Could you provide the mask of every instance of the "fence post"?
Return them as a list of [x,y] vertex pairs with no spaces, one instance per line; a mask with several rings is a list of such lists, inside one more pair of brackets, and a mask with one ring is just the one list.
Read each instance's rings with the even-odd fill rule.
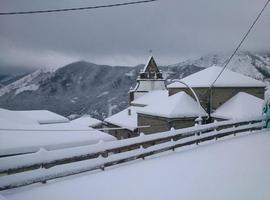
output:
[[[200,131],[195,133],[197,134],[195,135],[200,136],[201,132]],[[196,123],[194,126],[197,127],[195,126],[200,126]]]
[[265,117],[266,124],[266,128],[270,128],[270,103],[267,101],[264,106],[263,109],[263,114]]
[[[250,126],[249,131],[250,132],[252,132],[252,128]],[[250,125],[253,123],[249,122],[249,126]]]

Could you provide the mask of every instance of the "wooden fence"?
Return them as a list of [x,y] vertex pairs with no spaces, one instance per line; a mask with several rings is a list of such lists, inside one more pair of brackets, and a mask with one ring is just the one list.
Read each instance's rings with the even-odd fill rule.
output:
[[196,144],[211,140],[216,140],[225,136],[249,133],[251,131],[260,130],[265,127],[265,121],[263,117],[262,118],[239,120],[232,120],[220,122],[216,122],[204,125],[199,125],[192,127],[164,132],[146,135],[142,133],[137,137],[121,140],[109,142],[100,141],[99,143],[91,145],[49,151],[42,149],[35,153],[12,156],[0,158],[0,190],[8,189],[40,182],[44,183],[49,180],[98,169],[104,170],[106,167],[137,159],[143,159],[148,156],[165,151],[174,150],[181,147],[189,145]]

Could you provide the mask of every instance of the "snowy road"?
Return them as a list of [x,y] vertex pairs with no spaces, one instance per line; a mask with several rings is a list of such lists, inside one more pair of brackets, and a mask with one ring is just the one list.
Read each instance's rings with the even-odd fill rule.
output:
[[217,142],[213,144],[204,145],[194,149],[165,155],[155,158],[150,158],[143,160],[108,169],[103,172],[92,173],[86,173],[59,180],[52,181],[46,184],[38,184],[21,188],[0,192],[8,200],[13,200],[17,199],[24,200],[49,200],[58,199],[72,200],[76,199],[81,200],[91,199],[95,200],[114,199],[178,199],[186,199],[190,200],[207,199],[231,200],[236,199],[255,200],[253,199],[270,200],[270,174],[269,170],[270,164],[270,132],[265,131],[260,133],[226,140]]

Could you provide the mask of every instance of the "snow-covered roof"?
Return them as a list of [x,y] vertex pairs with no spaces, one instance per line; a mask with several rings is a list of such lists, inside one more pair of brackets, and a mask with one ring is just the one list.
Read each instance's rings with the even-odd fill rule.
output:
[[[4,121],[8,123],[25,124],[25,125],[29,124],[34,125],[38,125],[39,123],[35,120],[26,116],[21,113],[20,113],[17,111],[13,111],[5,109],[0,108],[0,121],[4,122]],[[6,123],[0,123],[0,127],[3,127],[1,126],[6,125]]]
[[[266,87],[266,84],[263,82],[238,73],[232,71],[227,69],[225,69],[222,74],[216,82],[214,86],[215,87]],[[191,87],[210,87],[211,85],[217,77],[220,72],[221,72],[222,68],[216,66],[214,66],[207,68],[196,73],[190,75],[180,80],[186,83]],[[187,87],[179,82],[175,82],[168,85],[168,88],[182,88]]]
[[148,58],[143,70],[143,72],[146,72],[147,68],[149,65],[152,59],[154,60],[153,56],[151,54]]
[[69,122],[69,119],[65,117],[47,110],[27,110],[23,111],[12,111],[12,112],[18,113],[32,119],[36,121],[40,124],[44,124],[59,123],[64,123]]
[[154,91],[150,91],[147,93],[138,98],[131,102],[133,104],[144,105],[148,105],[158,100],[159,101],[163,101],[168,98],[168,91],[166,90],[158,90]]
[[87,126],[93,127],[98,126],[102,124],[102,121],[99,120],[91,117],[90,115],[85,115],[81,117],[73,120],[71,121],[70,122],[70,123],[75,124],[79,126],[85,126],[89,127]]
[[222,141],[215,142],[214,144],[200,145],[190,150],[179,148],[162,156],[146,157],[145,160],[139,159],[137,161],[118,166],[108,167],[108,170],[81,174],[68,177],[58,181],[49,181],[45,184],[37,184],[23,188],[9,190],[1,193],[4,197],[8,199],[30,200],[45,199],[56,200],[63,199],[67,200],[112,199],[124,200],[129,199],[147,199],[162,200],[166,199],[175,200],[183,199],[188,200],[226,200],[231,199],[252,200],[257,199],[264,200],[268,200],[270,196],[270,175],[269,171],[270,161],[270,131],[264,131],[259,133]]
[[[124,110],[117,113],[105,119],[104,121],[111,124],[121,127],[125,128],[132,131],[136,129],[137,127],[137,111],[143,109],[142,107],[130,106]],[[130,116],[129,113],[129,109],[130,111]]]
[[57,114],[50,111],[44,110],[33,110],[21,111],[9,110],[0,108],[0,121],[2,118],[2,122],[4,120],[10,123],[22,124],[25,125],[30,124],[34,125],[41,124],[62,123],[70,122],[69,121],[67,118]]
[[107,141],[111,141],[116,140],[114,137],[106,133],[91,128],[86,125],[82,126],[81,124],[69,123],[63,123],[40,125],[33,125],[11,124],[1,125],[0,134],[0,155],[6,155],[22,153],[35,152],[42,148],[49,150],[66,148],[92,144],[98,143],[100,140]]
[[264,101],[261,99],[252,95],[248,94],[244,92],[240,92],[234,96],[218,108],[216,110],[211,116],[216,118],[227,119],[234,119],[253,118],[258,117],[262,115],[262,110]]
[[203,116],[207,116],[207,114],[202,107],[199,107],[197,103],[194,99],[184,92],[179,92],[175,94],[171,96],[170,96],[162,101],[157,101],[150,105],[145,107],[141,110],[138,111],[138,113],[169,118],[179,118],[192,117]]

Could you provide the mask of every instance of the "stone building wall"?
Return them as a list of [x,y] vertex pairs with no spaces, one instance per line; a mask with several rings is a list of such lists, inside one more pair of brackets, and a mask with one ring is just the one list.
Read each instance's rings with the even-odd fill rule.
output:
[[[117,138],[118,140],[125,139],[137,136],[138,135],[136,130],[134,131],[133,131],[126,129],[117,129],[113,130],[108,130],[105,132]],[[111,124],[107,123],[103,128],[121,128],[121,127]]]
[[174,119],[171,119],[162,117],[147,115],[139,113],[138,116],[138,126],[147,126],[149,125],[151,127],[143,128],[142,127],[141,131],[146,134],[148,134],[162,132],[171,130],[172,127],[176,129],[179,129],[194,126],[195,122],[195,118]]

